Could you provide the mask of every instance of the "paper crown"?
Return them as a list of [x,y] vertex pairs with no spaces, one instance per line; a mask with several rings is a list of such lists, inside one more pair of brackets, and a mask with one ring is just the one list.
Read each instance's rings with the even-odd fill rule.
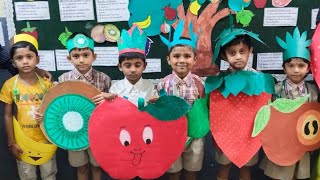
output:
[[249,36],[264,44],[265,44],[259,37],[259,35],[249,31],[243,29],[231,28],[227,28],[229,29],[225,29],[218,37],[216,41],[218,40],[218,41],[215,46],[213,62],[213,64],[215,60],[216,60],[219,55],[220,51],[221,48],[226,45],[238,36],[244,35],[248,35]]
[[184,21],[182,20],[181,19],[177,26],[174,33],[173,39],[170,43],[170,38],[169,40],[164,37],[161,34],[160,37],[163,43],[164,43],[168,46],[168,50],[169,49],[174,46],[178,44],[188,45],[194,49],[196,49],[197,41],[197,36],[193,31],[193,26],[192,21],[189,25],[189,30],[190,40],[188,39],[181,39],[184,27]]
[[74,38],[70,39],[66,42],[66,46],[69,53],[75,48],[83,49],[84,48],[90,48],[93,52],[94,50],[94,43],[93,39],[88,37],[83,34],[77,34]]
[[129,52],[136,52],[145,55],[145,49],[147,41],[147,36],[138,26],[134,25],[127,31],[124,29],[122,30],[121,35],[117,42],[118,46],[119,54],[121,54]]
[[299,27],[296,27],[293,33],[293,37],[288,31],[286,34],[286,42],[285,42],[277,36],[276,39],[279,45],[285,50],[283,54],[283,61],[285,61],[291,58],[297,57],[298,58],[302,58],[307,60],[310,61],[310,52],[308,48],[308,47],[311,43],[311,40],[307,40],[307,33],[306,31],[301,34],[301,36],[300,37],[300,32],[298,28]]
[[19,35],[15,35],[13,38],[13,44],[17,44],[16,43],[24,41],[27,42],[31,43],[38,51],[38,41],[32,36],[28,34],[17,34]]

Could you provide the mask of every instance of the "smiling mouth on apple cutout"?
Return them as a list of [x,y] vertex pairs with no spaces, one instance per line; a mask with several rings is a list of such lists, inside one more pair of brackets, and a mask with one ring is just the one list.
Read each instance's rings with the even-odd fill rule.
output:
[[135,151],[131,151],[129,152],[133,154],[132,164],[135,166],[138,166],[140,164],[142,157],[142,156],[145,151],[139,151],[133,150]]

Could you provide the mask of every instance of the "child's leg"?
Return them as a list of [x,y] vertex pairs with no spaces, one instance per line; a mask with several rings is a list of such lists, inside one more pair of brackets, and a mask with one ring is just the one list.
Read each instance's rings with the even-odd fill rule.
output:
[[88,152],[89,160],[91,165],[92,179],[93,180],[101,180],[101,169],[97,163],[92,155],[92,153],[90,149],[90,148],[86,151]]
[[54,155],[48,162],[44,164],[39,166],[42,180],[54,180],[56,179],[57,167],[56,162],[56,158]]
[[228,179],[229,175],[230,168],[232,167],[232,163],[228,163],[230,164],[224,165],[220,164],[219,168],[218,169],[217,175],[217,179],[226,180]]
[[19,176],[21,180],[27,180],[25,179],[32,180],[36,180],[37,178],[36,170],[36,166],[34,165],[29,164],[22,161],[17,161],[17,165]]
[[196,180],[197,179],[197,175],[198,171],[185,171],[185,180]]
[[183,166],[182,165],[182,154],[171,166],[167,172],[168,176],[168,179],[171,180],[180,180],[181,171]]
[[78,180],[88,180],[89,170],[89,159],[88,155],[87,150],[82,150],[84,151],[68,151],[68,158],[69,162],[72,167],[76,167],[77,169],[77,174]]
[[242,166],[244,167],[240,168],[240,179],[243,180],[251,180],[251,178],[250,167],[248,166]]
[[185,179],[188,180],[196,180],[198,172],[202,169],[203,160],[204,156],[204,138],[194,138],[188,146],[187,146],[183,155],[183,167],[185,170]]
[[181,171],[174,173],[168,173],[168,179],[171,180],[180,180]]

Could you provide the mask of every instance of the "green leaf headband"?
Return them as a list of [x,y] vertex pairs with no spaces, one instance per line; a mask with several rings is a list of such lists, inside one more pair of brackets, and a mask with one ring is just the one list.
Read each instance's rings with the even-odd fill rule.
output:
[[94,43],[93,39],[86,36],[82,34],[78,34],[73,38],[68,40],[66,44],[67,49],[69,53],[75,48],[83,49],[84,48],[90,48],[93,52],[94,50]]
[[164,37],[161,34],[160,37],[163,43],[164,43],[168,46],[168,50],[169,49],[174,46],[179,44],[186,45],[187,45],[193,48],[194,49],[196,49],[197,41],[197,37],[195,33],[193,31],[193,25],[191,21],[189,25],[189,30],[190,40],[186,39],[181,39],[184,27],[184,21],[182,20],[181,19],[177,26],[175,30],[173,39],[170,43],[170,38],[169,36],[169,40]]
[[308,47],[311,43],[311,40],[307,40],[307,33],[305,30],[300,37],[300,32],[297,26],[294,31],[292,37],[291,34],[288,32],[286,32],[286,42],[285,42],[277,36],[276,39],[279,45],[285,50],[283,54],[283,61],[285,61],[291,58],[292,58],[296,57],[305,59],[309,61],[310,61],[310,52],[308,48]]
[[221,48],[226,45],[238,36],[245,35],[247,35],[264,44],[265,44],[259,37],[259,35],[249,31],[243,29],[231,28],[227,28],[229,29],[225,29],[218,37],[216,41],[218,40],[218,41],[215,46],[214,55],[212,63],[216,60],[219,55],[220,51]]

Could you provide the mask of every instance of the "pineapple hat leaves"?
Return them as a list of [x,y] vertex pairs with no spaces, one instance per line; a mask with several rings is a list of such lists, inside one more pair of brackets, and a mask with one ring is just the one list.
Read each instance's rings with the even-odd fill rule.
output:
[[284,49],[283,56],[283,61],[285,61],[291,58],[301,58],[310,61],[310,52],[308,48],[311,43],[311,40],[307,40],[307,33],[306,31],[301,34],[298,28],[299,27],[296,27],[292,35],[288,32],[286,34],[286,41],[283,41],[282,39],[277,36],[276,39],[279,45]]

